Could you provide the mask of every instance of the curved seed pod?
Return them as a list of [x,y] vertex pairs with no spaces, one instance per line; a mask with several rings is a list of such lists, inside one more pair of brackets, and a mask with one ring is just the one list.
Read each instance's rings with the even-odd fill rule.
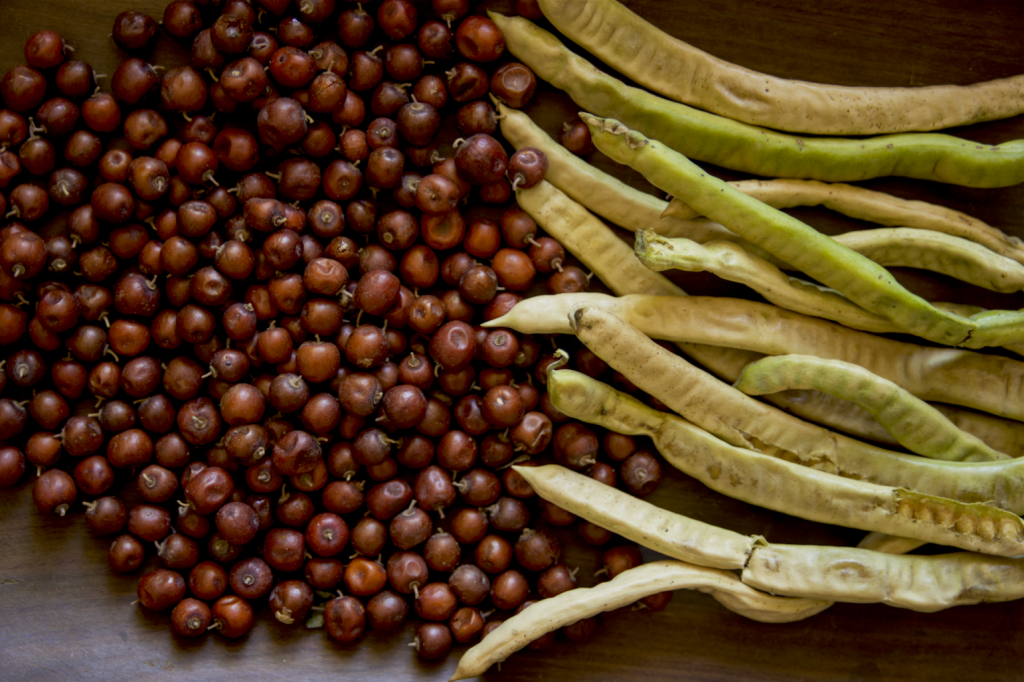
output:
[[733,386],[749,395],[762,395],[788,389],[815,389],[850,401],[866,409],[907,449],[922,456],[951,461],[989,461],[1009,459],[1009,455],[993,450],[976,437],[960,430],[938,411],[892,382],[882,378],[859,366],[849,363],[806,355],[792,354],[765,358],[749,365],[744,370]]
[[771,254],[837,291],[867,310],[890,320],[909,332],[938,343],[957,345],[966,340],[976,325],[969,320],[937,309],[925,300],[902,287],[887,270],[854,252],[795,218],[751,198],[708,174],[684,156],[612,119],[603,119],[587,114],[580,114],[591,133],[595,146],[612,158],[637,170],[656,186],[683,199],[696,209],[760,246]]
[[989,502],[1016,513],[1024,509],[1024,458],[991,462],[948,462],[892,452],[838,434],[801,420],[747,396],[712,377],[647,338],[634,327],[599,309],[580,305],[569,312],[578,338],[614,369],[683,416],[731,444],[833,474],[967,502]]
[[773,129],[824,135],[858,135],[939,129],[1014,116],[1024,112],[1021,94],[1024,89],[1024,76],[1015,76],[964,86],[948,85],[924,87],[850,87],[786,79],[754,71],[719,59],[665,33],[615,0],[538,0],[543,13],[560,32],[628,78],[667,97],[736,120]]
[[[726,241],[716,241],[700,244],[685,238],[670,239],[642,230],[636,233],[635,252],[641,262],[653,270],[679,269],[692,272],[706,271],[725,279],[749,286],[773,304],[791,311],[831,320],[851,329],[879,333],[896,333],[904,331],[900,326],[885,318],[865,310],[836,291],[786,275],[777,265],[746,250],[738,244]],[[933,303],[935,308],[964,318],[976,326],[970,338],[960,345],[974,349],[999,345],[1024,355],[1024,346],[1019,340],[1024,330],[1024,314],[1019,311],[987,311],[979,309],[967,316],[968,308],[957,304]]]
[[769,593],[854,603],[883,603],[922,612],[932,612],[955,606],[1015,600],[1024,597],[1024,559],[1001,558],[968,553],[954,553],[939,555],[893,555],[856,548],[783,545],[756,547],[740,578],[746,584]]
[[608,530],[672,558],[712,568],[739,569],[744,566],[754,546],[763,540],[716,527],[663,509],[627,493],[561,466],[552,464],[535,467],[513,467],[541,497]]
[[[835,138],[810,138],[776,132],[698,110],[629,86],[599,71],[588,61],[570,52],[552,35],[521,17],[505,17],[491,12],[490,16],[501,28],[509,51],[534,71],[537,77],[566,92],[581,109],[622,121],[691,158],[759,176],[805,178],[834,182],[847,182],[892,175],[977,187],[1000,187],[1024,182],[1024,140],[1015,140],[996,145],[982,145],[948,135],[933,133],[908,133],[861,139]],[[700,212],[706,212],[681,193],[677,195]],[[722,223],[712,215],[705,216]]]
[[708,272],[727,280],[748,286],[774,304],[782,308],[807,315],[834,321],[851,328],[876,333],[892,333],[904,331],[899,326],[885,317],[866,310],[836,291],[787,275],[776,265],[747,251],[737,244],[726,241],[714,241],[702,244],[684,238],[666,239],[645,231],[637,231],[634,252],[645,266],[657,271],[676,269],[692,272]]
[[[692,296],[681,297],[635,294],[615,296],[588,292],[530,297],[519,302],[504,316],[483,323],[484,326],[509,327],[525,333],[572,333],[567,312],[577,304],[586,304],[598,307],[634,325],[653,338],[675,341],[688,341],[699,338],[703,344],[715,340],[722,345],[769,353],[765,348],[792,348],[803,335],[814,333],[813,325],[822,327],[814,336],[824,342],[825,329],[842,335],[847,332],[860,343],[875,337],[848,330],[810,315],[799,314],[786,308],[736,298]],[[688,329],[711,324],[719,328],[714,330]],[[791,335],[786,332],[791,324],[800,331]],[[894,326],[888,325],[887,331],[894,331]],[[781,330],[771,331],[781,325]]]
[[[598,307],[634,325],[653,338],[686,342],[701,337],[700,343],[716,342],[720,345],[753,349],[772,341],[755,341],[785,317],[785,324],[799,324],[804,321],[829,325],[811,315],[801,315],[782,306],[777,307],[746,300],[720,297],[646,295],[633,293],[614,296],[600,293],[583,292],[574,294],[544,295],[523,299],[503,316],[483,323],[485,327],[509,327],[524,333],[545,334],[572,333],[567,312],[577,304],[586,304]],[[763,317],[765,321],[758,333],[747,334],[746,330]],[[723,329],[707,330],[687,328],[712,323]],[[895,326],[882,321],[886,331],[895,331]],[[783,334],[776,332],[771,338],[781,339]]]
[[575,371],[559,370],[548,373],[548,389],[555,407],[571,417],[599,425],[621,433],[649,436],[668,463],[717,492],[751,504],[814,521],[879,532],[1000,556],[1013,556],[1024,553],[1024,522],[1016,514],[982,503],[967,504],[894,486],[884,486],[825,473],[781,459],[791,453],[780,453],[775,457],[729,445],[676,416],[654,410],[632,397]]
[[987,248],[966,239],[936,232],[908,227],[895,227],[853,231],[836,237],[837,242],[884,267],[907,267],[927,270],[941,274],[987,289],[1003,293],[1013,293],[1024,289],[1024,266],[1016,261],[993,252]]
[[757,302],[723,297],[676,297],[631,295],[616,297],[595,293],[532,297],[516,304],[507,314],[484,325],[512,328],[525,333],[572,333],[568,312],[578,304],[606,312],[649,337],[669,341],[720,345],[768,355],[802,354],[854,363],[904,388],[921,399],[972,407],[1015,419],[1024,419],[1024,370],[1024,361],[974,352],[920,345],[868,334]]
[[569,318],[576,336],[591,350],[611,366],[681,415],[734,446],[752,450],[780,449],[808,456],[824,456],[833,454],[837,447],[836,436],[823,429],[808,424],[752,399],[694,366],[682,358],[660,347],[631,325],[604,310],[583,304],[570,309]]
[[770,623],[792,622],[812,616],[828,607],[830,602],[821,600],[791,599],[764,594],[746,586],[732,572],[690,565],[679,561],[659,560],[624,571],[613,579],[591,588],[576,588],[536,603],[507,619],[479,643],[464,653],[450,681],[474,677],[482,674],[492,665],[500,662],[542,635],[579,620],[628,605],[646,596],[667,590],[694,589],[711,594],[728,608],[754,620]]
[[[1024,264],[1024,245],[1021,240],[960,211],[922,201],[904,199],[885,193],[847,184],[794,179],[776,179],[770,180],[752,179],[729,182],[732,187],[777,209],[791,208],[799,206],[821,206],[854,218],[886,226],[920,228],[963,238],[981,245],[998,254]],[[673,197],[661,217],[663,219],[676,219],[680,225],[695,222],[699,214],[679,199]],[[700,242],[708,241],[683,233],[674,236],[685,236]],[[668,234],[658,229],[654,222],[650,226],[661,234]]]

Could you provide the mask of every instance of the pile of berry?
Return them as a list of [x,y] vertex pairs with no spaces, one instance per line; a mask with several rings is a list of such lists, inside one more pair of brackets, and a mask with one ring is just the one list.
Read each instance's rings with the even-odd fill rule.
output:
[[[515,610],[576,586],[575,572],[561,562],[557,527],[601,548],[609,577],[642,561],[638,549],[536,497],[510,465],[555,461],[642,496],[660,480],[659,461],[631,438],[568,421],[543,393],[551,340],[478,326],[501,315],[525,295],[586,290],[589,276],[513,202],[514,189],[541,181],[547,162],[536,149],[507,154],[489,96],[518,108],[530,102],[538,83],[528,68],[509,59],[498,27],[466,0],[383,0],[374,8],[323,0],[172,0],[161,22],[136,11],[117,16],[111,37],[125,54],[103,93],[88,62],[71,59],[60,35],[43,29],[25,42],[26,64],[9,69],[0,82],[0,345],[0,486],[12,486],[34,472],[33,497],[41,513],[69,514],[83,501],[90,530],[110,541],[110,568],[137,577],[140,605],[168,613],[180,636],[242,636],[254,625],[253,604],[267,599],[276,619],[287,626],[322,626],[337,641],[356,641],[367,628],[388,632],[418,617],[417,654],[426,660],[444,657],[457,642],[471,644]],[[145,60],[161,32],[192,47],[189,63],[166,69]],[[598,357],[581,348],[573,353],[577,370],[621,382]],[[563,141],[577,152],[589,153],[585,126],[569,124]],[[588,637],[596,624],[588,619],[564,630],[570,638]],[[521,0],[518,11],[536,19],[536,5]],[[648,599],[651,608],[664,607],[668,594]]]

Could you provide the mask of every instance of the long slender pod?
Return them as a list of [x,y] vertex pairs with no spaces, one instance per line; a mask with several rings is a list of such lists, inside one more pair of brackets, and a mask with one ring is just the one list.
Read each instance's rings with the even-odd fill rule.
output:
[[[535,467],[513,467],[540,497],[576,515],[637,543],[671,558],[712,568],[738,569],[746,565],[754,548],[767,542],[759,536],[748,536],[707,524],[680,514],[663,509],[584,475],[558,465],[544,465]],[[905,553],[922,545],[921,541],[871,532],[857,546],[893,553]]]
[[684,238],[664,238],[647,231],[637,231],[636,236],[635,251],[639,260],[654,271],[677,269],[692,272],[709,272],[723,279],[746,285],[772,303],[782,308],[807,315],[834,321],[851,328],[876,333],[893,333],[902,331],[901,327],[883,316],[864,309],[840,293],[788,275],[772,263],[747,251],[737,244],[727,241],[715,241],[703,244]]
[[[783,179],[764,180],[754,179],[729,182],[731,186],[775,208],[782,209],[803,206],[822,206],[853,218],[891,227],[911,227],[936,231],[972,241],[1008,258],[1024,264],[1024,246],[1019,239],[962,212],[922,201],[904,199],[885,193],[843,183],[825,183],[811,180]],[[662,217],[676,219],[686,224],[699,218],[699,213],[677,198],[672,198]]]
[[[996,292],[1014,293],[1024,289],[1024,266],[1016,260],[999,254],[971,240],[934,231],[912,227],[890,227],[853,231],[833,236],[835,242],[884,267],[903,267],[927,270]],[[690,234],[676,239],[687,239],[712,249],[719,242],[732,243],[750,254],[749,262],[767,261],[773,269],[788,270],[794,267],[769,255],[760,247],[724,230],[692,230]],[[664,253],[666,235],[660,235],[649,244],[650,230],[637,230],[638,256],[650,267],[661,271],[671,264],[673,257],[680,260],[680,270],[701,267],[691,258],[685,259],[686,247],[680,246],[677,255]],[[742,281],[757,289],[774,290],[766,283],[759,283],[759,278],[749,276]],[[734,267],[723,273],[723,278],[735,281],[743,276]],[[772,272],[769,281],[780,278]],[[651,249],[641,253],[641,248]],[[936,304],[942,310],[949,310]]]
[[[509,327],[524,333],[573,333],[568,314],[574,306],[585,304],[615,317],[607,322],[622,321],[650,338],[668,341],[719,345],[767,355],[802,354],[855,364],[905,389],[922,400],[965,406],[1024,421],[1024,361],[972,351],[922,345],[869,334],[763,303],[725,297],[628,295],[617,297],[594,293],[530,297],[484,326]],[[1024,423],[1013,427],[1024,435]]]
[[807,315],[834,321],[853,329],[878,333],[895,333],[903,331],[901,327],[885,317],[866,310],[838,292],[786,274],[774,264],[749,252],[731,241],[714,241],[702,244],[686,238],[667,239],[646,231],[638,231],[634,249],[640,261],[653,270],[658,271],[677,269],[692,272],[709,272],[723,279],[746,285],[772,303],[782,308]]
[[723,529],[664,509],[562,466],[550,464],[536,467],[513,467],[541,497],[608,530],[671,558],[707,567],[723,569],[741,569],[746,563],[754,546],[764,540]]
[[968,319],[942,311],[900,285],[889,271],[847,248],[793,217],[747,196],[707,173],[684,156],[614,120],[604,119],[588,114],[580,114],[591,132],[595,146],[615,160],[637,170],[656,186],[682,198],[693,207],[825,285],[834,289],[867,310],[888,319],[912,333],[943,345],[959,345],[969,338],[976,325]]
[[854,231],[833,237],[837,242],[884,267],[904,267],[928,270],[986,289],[1002,293],[1014,293],[1024,289],[1024,264],[996,253],[983,246],[966,239],[928,230],[908,227],[884,228]]
[[733,385],[748,395],[762,395],[788,389],[813,389],[848,400],[868,410],[890,434],[909,450],[923,456],[952,461],[990,461],[1008,459],[1008,455],[996,451],[977,438],[959,429],[937,410],[891,381],[886,380],[857,365],[806,355],[781,355],[762,359],[746,367]]
[[866,135],[893,132],[933,130],[1024,114],[1024,76],[1015,76],[963,86],[941,85],[922,87],[851,87],[785,79],[758,72],[726,62],[665,33],[615,0],[538,0],[543,13],[559,31],[610,66],[640,84],[667,97],[730,118],[774,129],[823,135]]
[[743,583],[770,593],[854,603],[883,603],[922,612],[932,612],[955,606],[1006,601],[1024,598],[1024,558],[999,558],[970,553],[957,553],[934,555],[894,555],[859,548],[788,545],[769,545],[756,548],[741,575]]
[[[801,420],[745,395],[712,377],[652,341],[631,326],[596,308],[580,305],[570,311],[577,336],[591,350],[636,385],[694,423],[732,445],[841,476],[969,502],[988,502],[1017,513],[1024,509],[1024,458],[992,462],[949,462],[896,453],[864,443]],[[611,429],[627,428],[629,424],[619,424]],[[549,382],[549,394],[555,398]]]
[[728,119],[664,99],[639,88],[632,88],[598,70],[588,61],[572,53],[551,34],[522,18],[501,16],[492,12],[490,16],[503,31],[509,51],[535,72],[537,76],[567,93],[581,109],[616,119],[658,140],[691,158],[759,176],[805,178],[834,182],[847,182],[892,175],[979,187],[1010,186],[1024,181],[1024,139],[990,146],[938,133],[913,133],[881,136],[865,139],[829,138],[808,138],[785,134]]
[[1013,556],[1024,552],[1024,520],[1007,510],[980,503],[968,504],[899,487],[887,486],[837,476],[754,451],[732,446],[677,416],[657,411],[634,398],[576,372],[548,370],[549,394],[557,408],[571,417],[610,428],[621,433],[649,436],[667,462],[715,491],[747,503],[814,521],[873,531],[1002,556]]
[[626,606],[646,596],[667,590],[693,589],[710,594],[733,610],[751,619],[769,623],[793,622],[812,616],[831,605],[829,601],[797,599],[771,596],[744,585],[735,574],[727,571],[697,566],[674,560],[660,560],[641,565],[623,572],[611,580],[590,588],[573,589],[532,605],[506,620],[480,642],[464,653],[450,681],[472,678],[482,674],[492,665],[500,662],[542,635],[585,618]]

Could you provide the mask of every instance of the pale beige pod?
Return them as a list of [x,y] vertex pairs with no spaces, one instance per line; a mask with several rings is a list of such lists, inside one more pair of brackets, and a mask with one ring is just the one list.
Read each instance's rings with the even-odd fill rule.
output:
[[727,607],[748,618],[769,623],[793,622],[812,616],[829,607],[831,602],[823,600],[795,599],[766,595],[744,585],[733,572],[696,566],[673,560],[662,560],[641,565],[623,572],[611,580],[590,588],[577,588],[538,602],[509,618],[463,655],[450,681],[465,679],[479,675],[541,636],[582,619],[629,605],[646,596],[669,590],[692,589],[711,594]]
[[850,87],[779,78],[724,61],[668,34],[614,0],[538,0],[543,13],[559,31],[622,74],[644,86],[667,97],[736,120],[773,129],[820,135],[873,135],[883,133],[935,130],[1024,114],[1024,74],[965,86],[941,85],[922,87]]
[[601,527],[674,559],[712,568],[740,569],[745,565],[754,546],[763,540],[716,527],[663,509],[629,494],[558,465],[543,465],[536,467],[513,467],[531,486],[539,496]]
[[770,593],[855,603],[881,603],[923,612],[932,612],[956,606],[1024,599],[1024,559],[996,557],[970,553],[956,553],[940,555],[892,555],[859,548],[782,545],[768,545],[755,549],[740,577],[745,584]]
[[1009,455],[994,450],[978,438],[959,429],[939,411],[896,384],[876,375],[869,370],[851,363],[801,354],[789,354],[763,358],[744,369],[734,386],[748,395],[763,395],[791,389],[813,389],[848,400],[866,409],[907,449],[922,456],[951,461],[992,461],[1009,459]]

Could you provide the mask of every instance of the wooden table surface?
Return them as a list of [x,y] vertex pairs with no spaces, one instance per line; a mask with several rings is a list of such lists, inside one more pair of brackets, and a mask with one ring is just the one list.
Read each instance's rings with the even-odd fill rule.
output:
[[[262,608],[254,631],[237,642],[214,635],[190,642],[172,636],[166,615],[148,613],[134,605],[135,579],[110,574],[106,560],[106,541],[89,535],[80,512],[68,518],[41,517],[31,503],[31,475],[14,489],[0,491],[0,680],[53,680],[442,680],[450,676],[462,648],[437,665],[420,664],[406,645],[412,638],[412,624],[396,636],[369,635],[356,645],[340,646],[321,632],[281,626]],[[666,611],[655,613],[624,611],[604,616],[597,637],[582,646],[560,641],[549,650],[521,652],[483,678],[491,681],[532,680],[757,680],[944,681],[1024,679],[1024,602],[963,607],[936,614],[920,614],[879,605],[838,605],[807,621],[785,625],[764,625],[741,619],[701,593],[678,593]],[[732,62],[781,76],[854,85],[898,86],[972,82],[1024,72],[1024,3],[1019,0],[804,0],[665,2],[646,0],[627,4],[672,33]],[[133,7],[161,17],[164,0],[1,0],[0,5],[0,71],[22,61],[22,41],[41,27],[58,30],[97,71],[111,73],[120,56],[108,36],[114,15]],[[670,473],[651,500],[672,509],[743,532],[764,534],[772,542],[855,544],[861,533],[804,522],[717,496],[683,475]],[[1024,186],[995,190],[978,190],[882,178],[864,185],[961,209],[1024,238]],[[991,295],[939,278],[901,271],[900,280],[921,292],[998,307],[1024,308],[1022,297]],[[551,132],[575,112],[565,97],[543,86],[530,112]],[[1024,117],[957,130],[962,135],[986,143],[1024,137]],[[599,552],[562,533],[566,561],[581,566],[581,585],[589,585]],[[862,226],[816,209],[796,212],[828,233]],[[693,275],[679,278],[692,293],[738,293],[710,276]],[[153,60],[166,65],[180,59],[180,48],[163,41]],[[595,156],[593,161],[640,187],[644,181]],[[508,10],[510,0],[491,4]]]

